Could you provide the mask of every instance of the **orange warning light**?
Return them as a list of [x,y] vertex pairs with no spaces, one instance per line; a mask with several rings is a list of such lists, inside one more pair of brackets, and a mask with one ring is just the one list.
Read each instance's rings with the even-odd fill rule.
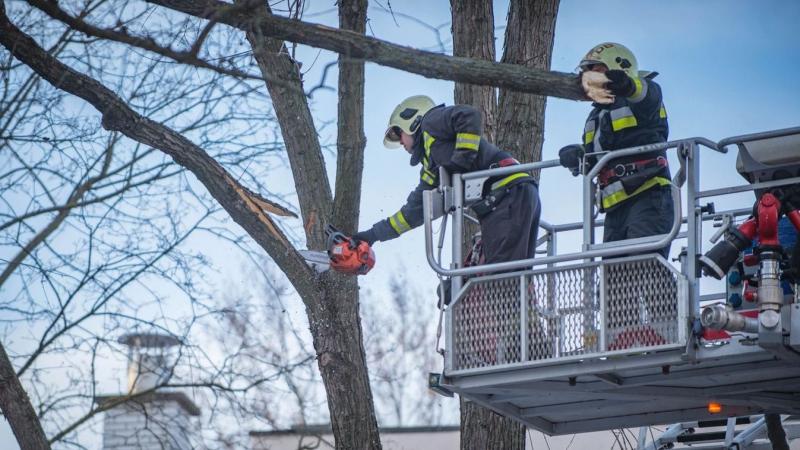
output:
[[721,412],[722,411],[722,407],[723,406],[718,403],[714,402],[709,402],[708,405],[708,409],[709,413],[716,414]]

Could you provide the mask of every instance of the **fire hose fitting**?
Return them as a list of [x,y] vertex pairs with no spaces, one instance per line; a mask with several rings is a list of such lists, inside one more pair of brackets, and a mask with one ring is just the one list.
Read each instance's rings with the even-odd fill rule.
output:
[[761,263],[757,293],[757,299],[759,306],[759,320],[762,326],[766,328],[774,328],[780,323],[780,310],[783,305],[783,289],[781,285],[780,277],[781,273],[779,264],[778,255],[772,252],[764,252],[761,256]]
[[744,316],[732,310],[730,306],[715,304],[704,308],[701,314],[701,324],[706,328],[736,332],[741,331],[749,333],[758,333],[759,327],[758,321],[754,318]]
[[729,270],[736,262],[740,253],[748,247],[752,241],[752,237],[748,237],[742,230],[746,223],[738,228],[730,228],[725,234],[724,240],[718,243],[704,255],[699,258],[700,263],[704,274],[721,280]]

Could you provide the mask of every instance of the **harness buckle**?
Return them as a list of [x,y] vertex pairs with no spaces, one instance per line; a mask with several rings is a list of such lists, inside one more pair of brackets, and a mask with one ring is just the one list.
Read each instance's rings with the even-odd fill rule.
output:
[[615,176],[620,177],[621,177],[627,174],[628,170],[628,169],[625,164],[618,164],[613,168],[614,174]]

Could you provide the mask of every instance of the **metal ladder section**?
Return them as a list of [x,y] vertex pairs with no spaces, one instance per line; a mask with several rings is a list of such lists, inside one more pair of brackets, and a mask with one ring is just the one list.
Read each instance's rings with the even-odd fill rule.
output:
[[[725,419],[676,423],[670,426],[657,437],[652,437],[652,430],[648,427],[641,427],[639,433],[638,450],[694,449],[699,450],[768,450],[772,448],[767,436],[766,424],[763,416],[745,416]],[[790,444],[800,437],[800,416],[783,416],[782,420],[787,440]]]
[[[462,255],[464,221],[469,219],[469,203],[478,200],[486,179],[519,171],[558,167],[557,160],[460,174],[440,173],[440,187],[423,194],[426,256],[435,273],[451,280],[451,298],[444,310],[444,371],[431,378],[436,391],[454,393],[550,435],[675,423],[669,430],[682,436],[684,423],[767,413],[800,414],[800,332],[800,302],[786,307],[788,329],[780,346],[761,345],[775,340],[766,334],[738,333],[723,341],[705,342],[696,328],[702,302],[725,300],[726,292],[701,295],[698,256],[702,254],[702,225],[719,214],[744,215],[748,208],[717,213],[700,203],[704,199],[800,182],[800,176],[780,180],[702,191],[699,178],[701,147],[726,154],[726,146],[746,140],[800,135],[800,127],[725,139],[717,143],[700,137],[603,153],[583,181],[583,222],[567,224],[540,223],[546,233],[538,243],[545,246],[547,256],[464,268]],[[608,243],[596,243],[594,233],[603,222],[595,217],[596,175],[614,159],[660,150],[675,150],[679,164],[673,179],[674,221],[668,234]],[[583,231],[581,251],[559,254],[556,247],[561,233]],[[686,243],[677,267],[654,252],[678,239]],[[447,222],[451,236],[450,263],[441,262]],[[433,220],[444,217],[438,245],[434,243]],[[725,404],[722,414],[707,411],[708,402],[719,400]],[[683,185],[686,214],[681,213]]]

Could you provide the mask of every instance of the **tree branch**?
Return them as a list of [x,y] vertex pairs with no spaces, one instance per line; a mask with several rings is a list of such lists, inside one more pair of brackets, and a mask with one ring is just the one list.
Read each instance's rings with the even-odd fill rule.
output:
[[[12,259],[0,275],[0,288],[4,284],[11,275],[24,260],[43,242],[54,232],[58,229],[63,222],[69,215],[73,208],[64,208],[59,210],[58,214],[49,222],[45,228],[35,235]],[[65,203],[68,205],[74,204],[78,202],[86,193],[90,191],[95,183],[104,178],[109,168],[113,154],[114,145],[116,141],[112,141],[104,153],[104,160],[100,171],[97,176],[90,177],[83,183],[77,185]]]
[[17,440],[22,450],[49,450],[50,446],[34,409],[26,393],[22,387],[2,343],[0,343],[0,408],[8,421]]
[[[288,54],[286,47],[282,41],[265,37],[260,27],[257,25],[247,30],[246,35],[266,83],[284,139],[301,211],[308,249],[325,249],[326,241],[324,231],[325,225],[330,219],[332,196],[318,137],[313,118],[302,88],[302,81],[297,64]],[[267,5],[263,4],[249,13],[256,17],[267,17],[272,15]]]
[[[364,130],[364,94],[365,74],[363,61],[353,61],[348,56],[339,54],[338,96],[337,163],[333,217],[333,224],[350,232],[356,231],[359,217],[363,166],[363,158],[366,141]],[[339,28],[363,35],[366,30],[367,0],[339,0]]]
[[542,95],[578,100],[585,99],[578,77],[572,74],[540,70],[516,65],[449,56],[415,49],[368,37],[355,32],[314,24],[273,15],[263,16],[252,15],[251,8],[264,3],[259,0],[246,0],[234,6],[215,0],[146,0],[146,1],[201,18],[213,17],[220,22],[244,30],[256,24],[265,35],[278,39],[286,40],[336,52],[351,59],[361,59],[427,77],[480,85],[487,85]]
[[189,51],[178,51],[158,45],[152,37],[147,36],[141,37],[130,34],[126,31],[118,31],[96,27],[78,18],[70,16],[67,12],[59,8],[57,2],[44,0],[26,0],[29,4],[39,9],[51,17],[62,22],[70,27],[87,35],[130,45],[167,57],[177,62],[211,70],[226,75],[242,79],[254,79],[259,80],[263,78],[235,69],[230,69],[212,64],[198,57],[199,50],[215,22],[211,20],[206,26]]
[[210,193],[241,227],[261,245],[288,276],[302,295],[314,296],[314,285],[308,281],[313,275],[302,257],[289,242],[268,213],[296,217],[291,211],[254,193],[242,185],[202,149],[180,134],[165,126],[135,112],[119,97],[99,82],[70,68],[48,54],[31,38],[22,32],[8,20],[4,7],[0,7],[0,43],[16,57],[56,87],[84,99],[102,113],[102,125],[106,130],[120,131],[128,137],[141,143],[158,149],[172,157],[178,164],[190,170],[204,185]]

